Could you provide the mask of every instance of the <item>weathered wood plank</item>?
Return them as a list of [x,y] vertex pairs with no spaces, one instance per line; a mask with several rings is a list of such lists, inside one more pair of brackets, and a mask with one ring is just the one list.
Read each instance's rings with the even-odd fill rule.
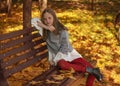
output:
[[[0,86],[8,86],[7,78],[13,74],[23,70],[23,69],[28,67],[36,63],[41,61],[43,58],[47,58],[48,56],[48,52],[46,44],[42,39],[42,38],[38,32],[38,31],[33,28],[31,28],[27,29],[21,30],[6,34],[2,35],[0,35],[1,36],[0,41],[0,50],[5,52],[1,52],[0,55],[0,76],[1,74],[0,81]],[[58,67],[51,67],[51,68],[47,70],[38,76],[33,79],[35,81],[43,81],[43,83],[42,84],[38,84],[34,85],[35,86],[79,86],[81,78],[83,78],[82,74],[75,75],[77,79],[75,80],[71,79],[67,77],[61,80],[55,80],[53,77],[53,75],[59,75],[60,73]],[[48,80],[51,80],[56,82],[60,82],[58,84],[50,83],[45,82]],[[30,84],[31,80],[27,83],[22,85],[24,86],[34,86]],[[9,67],[10,66],[12,67]]]
[[18,30],[20,31],[15,31],[10,33],[2,34],[0,36],[0,41],[4,40],[15,37],[21,35],[25,34],[30,33],[36,29],[32,28],[27,28],[29,29]]

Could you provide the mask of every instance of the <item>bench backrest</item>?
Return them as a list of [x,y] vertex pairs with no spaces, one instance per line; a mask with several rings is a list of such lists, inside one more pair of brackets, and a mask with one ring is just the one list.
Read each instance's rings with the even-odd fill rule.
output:
[[13,74],[20,71],[29,66],[37,62],[38,61],[39,61],[45,57],[49,56],[48,55],[48,54],[45,42],[42,39],[42,38],[38,32],[38,30],[37,32],[34,28],[30,28],[28,29],[20,30],[5,34],[1,35],[0,36],[0,86],[7,86],[8,84],[6,79]]

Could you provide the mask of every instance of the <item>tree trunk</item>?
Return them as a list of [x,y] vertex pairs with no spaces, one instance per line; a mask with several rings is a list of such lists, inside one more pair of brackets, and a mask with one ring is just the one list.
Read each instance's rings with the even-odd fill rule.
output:
[[23,0],[23,29],[27,29],[31,27],[31,12],[32,0]]
[[0,13],[7,13],[7,1],[6,0],[2,1],[4,0],[0,0]]
[[92,0],[91,3],[91,9],[93,12],[94,8],[94,0]]
[[9,18],[11,16],[11,12],[12,0],[7,0],[7,14]]
[[39,7],[41,14],[46,7],[47,9],[47,0],[38,0],[39,2]]

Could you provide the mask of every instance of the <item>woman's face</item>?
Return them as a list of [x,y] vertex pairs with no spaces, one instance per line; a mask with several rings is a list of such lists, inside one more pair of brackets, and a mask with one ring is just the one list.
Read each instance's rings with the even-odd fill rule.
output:
[[45,14],[44,12],[43,19],[44,23],[49,26],[53,25],[53,20],[54,20],[52,15],[50,13],[46,12]]

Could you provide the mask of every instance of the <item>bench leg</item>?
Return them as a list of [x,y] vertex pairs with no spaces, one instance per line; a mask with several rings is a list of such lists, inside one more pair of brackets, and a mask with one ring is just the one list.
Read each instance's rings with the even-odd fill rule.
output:
[[0,72],[0,86],[9,86],[7,80],[7,78],[6,80]]
[[4,73],[1,66],[1,59],[0,61],[0,86],[9,86],[7,80],[4,76]]

